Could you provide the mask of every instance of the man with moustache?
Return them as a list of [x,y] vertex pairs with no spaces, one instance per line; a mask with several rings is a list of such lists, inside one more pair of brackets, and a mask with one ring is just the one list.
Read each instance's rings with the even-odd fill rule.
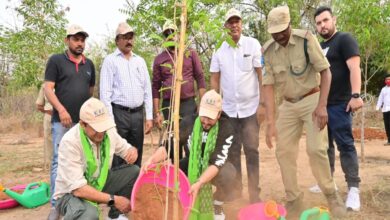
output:
[[225,41],[212,57],[210,68],[211,76],[210,80],[211,88],[221,92],[223,99],[222,109],[229,117],[231,123],[235,129],[234,140],[231,149],[231,155],[230,160],[237,170],[237,175],[236,182],[234,183],[236,191],[231,193],[227,200],[235,199],[240,197],[242,193],[241,154],[241,145],[243,145],[245,155],[248,178],[248,191],[250,203],[255,203],[260,201],[259,195],[260,191],[259,184],[259,126],[256,113],[262,103],[260,99],[261,71],[261,45],[256,39],[242,35],[242,21],[241,13],[237,10],[233,8],[227,12],[225,19],[225,26],[229,31],[230,36],[236,45],[230,45]]
[[[196,97],[198,93],[200,100],[205,92],[205,88],[206,86],[201,62],[199,57],[195,50],[189,49],[183,59],[183,80],[184,82],[181,87],[180,102],[180,109],[179,113],[180,117],[180,132],[179,157],[182,158],[182,152],[185,144],[192,130],[191,129],[196,117],[197,111]],[[173,46],[164,49],[160,54],[156,56],[153,66],[152,92],[153,96],[154,122],[157,127],[161,128],[162,126],[163,119],[168,120],[173,117],[170,114],[170,107],[172,100],[172,88],[174,81],[174,77],[173,72],[175,67],[174,62],[176,59],[176,48]],[[162,33],[166,40],[167,41],[173,41],[178,38],[176,32],[177,27],[169,20],[164,24]],[[173,150],[171,150],[170,157],[173,161]],[[160,108],[160,99],[163,98],[161,109]],[[190,153],[186,151],[185,153],[187,157]],[[194,86],[196,80],[197,87]],[[163,90],[160,95],[161,88]],[[198,92],[195,89],[196,87]]]
[[[340,160],[341,164],[349,190],[346,202],[346,206],[348,210],[359,211],[360,209],[359,182],[360,183],[358,158],[352,133],[352,113],[356,111],[363,106],[363,102],[360,96],[361,82],[360,56],[357,42],[349,33],[339,32],[336,28],[336,17],[333,16],[331,8],[323,6],[316,10],[314,17],[317,31],[324,40],[321,44],[323,51],[331,66],[332,78],[328,99],[327,110],[329,119],[328,124],[328,129],[329,137],[333,137],[336,142],[340,155]],[[330,164],[334,166],[330,169],[334,171],[335,149],[330,147],[328,153]]]
[[[102,65],[100,83],[100,98],[107,107],[117,126],[118,133],[132,145],[136,147],[138,151],[138,157],[135,164],[141,167],[142,154],[143,150],[144,134],[148,134],[151,130],[153,125],[153,113],[151,84],[146,63],[143,58],[133,52],[133,48],[135,40],[135,34],[132,28],[126,22],[122,22],[117,26],[115,42],[118,48],[114,52],[106,57]],[[122,158],[115,156],[113,162],[113,168],[114,168],[126,163]],[[146,123],[144,132],[144,108],[146,113]]]
[[83,53],[85,46],[85,41],[88,35],[79,25],[72,24],[67,30],[65,41],[68,48],[64,53],[51,56],[48,61],[45,72],[45,95],[53,107],[52,124],[53,155],[52,160],[50,177],[51,187],[51,203],[52,207],[48,219],[58,219],[58,212],[54,209],[55,202],[53,195],[55,188],[55,182],[57,174],[58,160],[58,146],[64,134],[74,125],[79,121],[79,112],[83,103],[92,96],[95,83],[95,68],[93,62],[85,57]]
[[[297,175],[297,160],[299,149],[299,142],[304,128],[306,132],[306,148],[312,172],[328,201],[328,206],[334,218],[342,217],[346,214],[346,210],[333,182],[330,170],[325,146],[322,142],[328,117],[326,107],[331,78],[328,61],[323,54],[317,39],[307,30],[292,29],[290,23],[290,17],[288,5],[274,8],[270,11],[267,18],[268,31],[273,37],[264,46],[265,73],[263,77],[264,95],[265,101],[267,122],[266,143],[269,148],[273,147],[272,138],[277,136],[276,155],[280,168],[287,198],[286,207],[288,211],[288,218],[293,218],[298,216],[304,208],[303,201],[303,192],[299,189]],[[275,108],[275,90],[279,91],[276,94],[283,96],[283,100],[278,109],[278,117],[275,124],[274,112]]]

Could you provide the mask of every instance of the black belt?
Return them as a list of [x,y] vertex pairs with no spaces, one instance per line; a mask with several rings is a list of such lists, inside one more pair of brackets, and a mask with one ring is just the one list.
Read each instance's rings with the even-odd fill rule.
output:
[[[187,97],[189,98],[180,99],[180,102],[184,102],[193,100],[196,98],[192,97]],[[164,101],[168,101],[169,102],[172,100],[169,98],[165,99],[162,100]]]
[[127,107],[113,103],[110,104],[115,108],[129,112],[134,113],[134,112],[138,112],[143,110],[144,106],[143,103],[141,106],[134,108]]

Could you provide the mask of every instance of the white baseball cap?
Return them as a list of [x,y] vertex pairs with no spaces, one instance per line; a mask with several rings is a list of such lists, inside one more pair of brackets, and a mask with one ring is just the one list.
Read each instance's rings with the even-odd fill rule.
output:
[[107,107],[98,99],[92,97],[85,102],[84,103],[81,107],[80,112],[80,120],[90,125],[95,131],[99,132],[103,132],[108,130],[116,126],[114,121],[110,115],[109,115]]
[[221,113],[222,109],[222,98],[220,94],[218,94],[215,90],[211,90],[207,92],[206,92],[203,96],[200,103],[199,116],[204,116],[212,119],[216,119],[220,111]]
[[83,28],[80,26],[76,24],[73,24],[68,27],[66,32],[66,36],[76,35],[76,34],[80,33],[84,35],[86,36],[84,37],[88,37],[89,36],[87,32],[85,32]]
[[238,9],[232,8],[230,9],[229,9],[225,16],[225,22],[227,22],[230,18],[234,17],[238,17],[238,18],[242,19],[242,17],[240,11],[236,10]]
[[133,28],[126,22],[121,22],[118,26],[116,32],[116,36],[121,35],[127,34],[128,33],[132,33],[130,32],[134,33]]

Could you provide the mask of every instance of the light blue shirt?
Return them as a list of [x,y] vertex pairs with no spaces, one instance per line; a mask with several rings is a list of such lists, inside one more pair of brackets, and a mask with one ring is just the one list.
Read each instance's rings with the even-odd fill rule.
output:
[[133,53],[132,54],[129,60],[127,60],[119,49],[116,49],[116,51],[105,58],[103,62],[100,74],[100,99],[108,107],[111,116],[113,116],[111,103],[113,103],[131,108],[135,108],[145,104],[146,120],[153,120],[152,110],[153,112],[151,85],[150,78],[145,60],[141,57]]

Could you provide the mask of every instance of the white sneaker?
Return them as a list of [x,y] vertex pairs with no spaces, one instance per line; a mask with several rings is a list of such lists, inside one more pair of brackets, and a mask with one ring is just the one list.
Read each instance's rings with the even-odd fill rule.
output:
[[[319,186],[318,184],[315,185],[309,188],[309,191],[312,193],[321,193],[322,191]],[[338,191],[338,188],[335,182],[334,181],[336,191]]]
[[218,201],[214,200],[214,220],[225,220],[225,213],[224,215],[222,204],[223,206],[223,202]]
[[360,197],[359,192],[360,194],[359,188],[355,187],[351,187],[348,193],[346,202],[346,206],[347,210],[358,211],[360,210]]
[[309,188],[309,191],[312,193],[321,193],[322,192],[318,184],[315,185]]
[[107,217],[107,220],[128,220],[128,218],[123,214],[121,214],[117,217],[119,218],[113,218]]

